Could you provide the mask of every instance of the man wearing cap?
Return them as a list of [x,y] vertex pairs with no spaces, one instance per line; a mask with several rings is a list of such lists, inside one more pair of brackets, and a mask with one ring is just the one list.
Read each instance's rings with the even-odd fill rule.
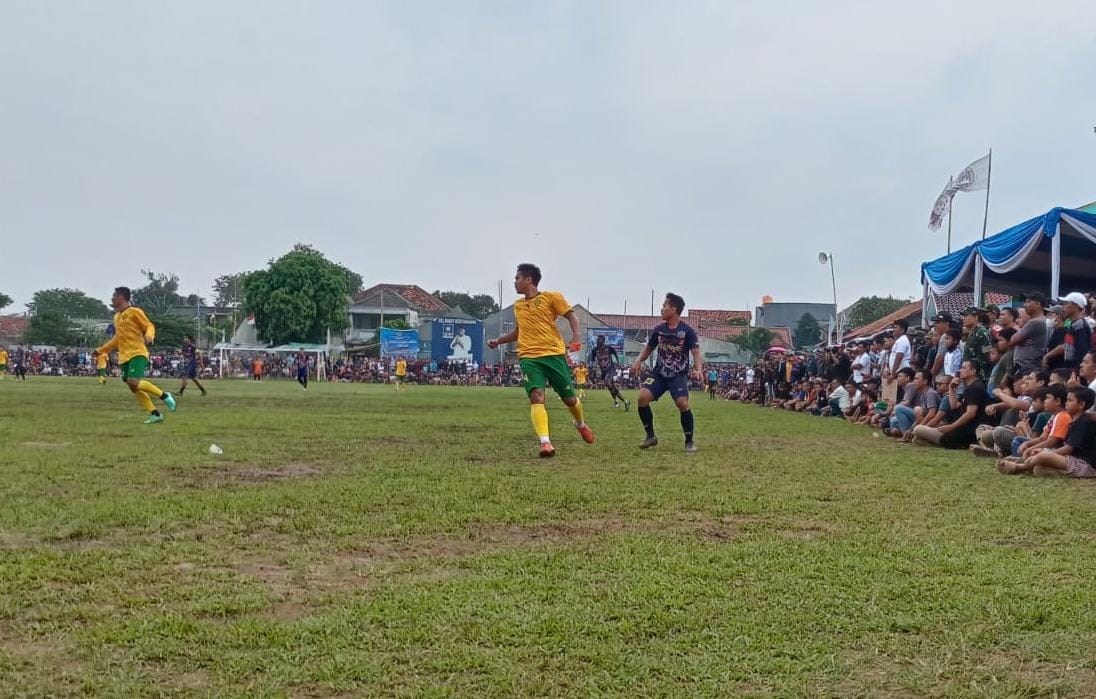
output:
[[1084,295],[1078,292],[1072,292],[1057,300],[1061,305],[1065,333],[1061,343],[1057,343],[1047,354],[1044,363],[1053,364],[1073,370],[1079,369],[1082,358],[1091,350],[1091,330],[1084,317],[1087,306],[1087,300]]
[[1047,299],[1043,294],[1036,292],[1024,296],[1024,308],[1029,318],[1009,342],[1010,346],[1014,348],[1014,359],[1017,373],[1021,374],[1040,369],[1048,340],[1048,332],[1044,310],[1047,304]]
[[963,327],[966,334],[965,344],[962,354],[963,359],[971,362],[975,369],[979,379],[984,383],[988,381],[989,375],[989,368],[988,355],[992,342],[987,328],[988,312],[983,309],[972,306],[966,309],[963,316]]

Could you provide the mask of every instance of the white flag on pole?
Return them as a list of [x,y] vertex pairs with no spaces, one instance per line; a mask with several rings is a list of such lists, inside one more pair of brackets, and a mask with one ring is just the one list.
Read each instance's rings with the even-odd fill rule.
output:
[[949,181],[942,192],[937,199],[930,214],[929,229],[933,231],[939,230],[941,226],[943,218],[950,210],[950,202],[957,190],[956,190],[954,178],[949,178]]
[[984,190],[988,188],[989,178],[990,156],[988,155],[975,161],[969,165],[955,177],[954,184],[956,191],[968,192]]

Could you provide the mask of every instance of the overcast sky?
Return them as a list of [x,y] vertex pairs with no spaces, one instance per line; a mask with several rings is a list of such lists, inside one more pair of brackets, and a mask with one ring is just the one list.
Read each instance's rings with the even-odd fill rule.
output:
[[[1096,199],[1096,2],[992,0],[902,3],[857,1],[581,2],[24,2],[0,0],[0,290],[14,297],[19,311],[37,288],[76,287],[105,299],[115,284],[139,285],[141,267],[179,274],[186,290],[206,294],[218,274],[258,268],[302,240],[362,274],[368,284],[385,281],[492,294],[521,260],[541,264],[548,287],[604,313],[647,308],[650,290],[679,292],[697,308],[752,308],[765,293],[780,301],[829,301],[830,273],[815,260],[820,249],[835,253],[841,306],[864,294],[919,295],[918,264],[945,251],[945,235],[925,228],[931,205],[949,176],[993,147],[991,233],[1057,205],[1076,206]],[[955,240],[964,245],[981,235],[983,195],[973,192],[956,198]]]

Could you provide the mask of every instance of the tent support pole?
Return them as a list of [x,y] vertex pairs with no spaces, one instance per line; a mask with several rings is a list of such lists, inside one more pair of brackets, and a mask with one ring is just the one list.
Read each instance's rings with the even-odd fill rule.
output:
[[1061,236],[1061,225],[1059,222],[1054,232],[1052,239],[1051,264],[1051,281],[1050,298],[1055,299],[1059,298],[1060,292]]
[[927,330],[929,327],[930,316],[928,312],[929,290],[929,285],[927,279],[923,284],[922,309],[922,313],[921,328]]
[[983,286],[983,264],[982,259],[979,253],[975,253],[974,260],[975,269],[974,272],[974,294],[973,305],[977,306],[981,306]]

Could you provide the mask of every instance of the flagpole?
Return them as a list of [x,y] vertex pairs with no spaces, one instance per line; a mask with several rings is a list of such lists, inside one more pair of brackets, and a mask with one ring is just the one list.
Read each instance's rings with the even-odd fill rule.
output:
[[949,198],[948,213],[948,223],[947,246],[947,253],[950,254],[951,250],[952,219],[952,209],[954,198],[954,194]]
[[988,210],[991,181],[992,169],[992,148],[990,148],[988,156],[987,175],[987,181],[984,216],[982,236],[982,240],[984,240],[986,236],[987,225],[988,221]]

